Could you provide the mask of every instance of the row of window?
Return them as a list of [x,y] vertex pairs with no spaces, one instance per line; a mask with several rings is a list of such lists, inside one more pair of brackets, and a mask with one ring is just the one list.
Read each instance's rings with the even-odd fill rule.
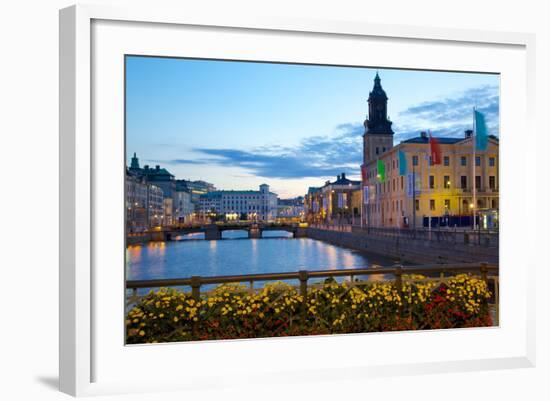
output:
[[251,200],[253,199],[258,200],[262,197],[259,195],[223,195],[223,199],[226,200],[226,199],[233,200]]
[[[398,211],[396,212],[403,211],[403,200],[397,200],[386,203],[386,206],[389,211],[390,205],[391,204],[391,212]],[[464,199],[462,201],[462,212],[466,211],[470,209],[470,204],[468,200]],[[429,199],[429,208],[432,212],[436,210],[436,199]],[[451,209],[451,199],[443,199],[445,211]],[[371,207],[374,212],[380,212],[382,204],[372,204]],[[483,199],[477,199],[477,208],[486,208],[485,203]],[[490,207],[494,209],[498,207],[498,201],[495,199],[491,199],[490,203]],[[420,211],[420,200],[416,198],[415,203],[415,207],[416,211]]]
[[[460,156],[460,166],[468,166],[468,156]],[[488,167],[496,167],[496,157],[488,157]],[[419,155],[412,155],[412,166],[419,166]],[[450,156],[443,156],[443,166],[450,166],[451,161]],[[399,161],[394,159],[391,163],[391,169],[394,170],[399,168]],[[376,169],[372,169],[368,174],[368,178],[374,178],[378,173]],[[475,162],[476,166],[481,166],[481,157],[476,155]],[[433,161],[431,156],[429,156],[429,164],[433,167]],[[386,166],[387,169],[390,169],[390,163],[388,162]]]
[[[468,166],[468,156],[460,156],[460,166]],[[496,163],[496,157],[488,157],[488,167],[495,167]],[[450,156],[443,156],[443,166],[450,166]],[[419,159],[417,155],[413,155],[412,160],[412,164],[417,167],[419,163]],[[481,156],[476,156],[475,161],[476,166],[481,166]],[[431,156],[429,156],[429,164],[433,166],[433,161]],[[392,162],[396,162],[395,160]],[[398,165],[398,160],[397,163]]]
[[[391,187],[391,191],[396,191],[398,185],[402,191],[404,188],[404,177],[400,176],[398,180],[394,179],[390,181],[385,182],[379,185],[381,193],[389,192]],[[468,189],[468,176],[462,175],[460,178],[460,189]],[[443,189],[450,189],[451,185],[450,176],[446,174],[443,178]],[[489,178],[489,189],[493,190],[496,189],[496,176],[491,175]],[[429,175],[429,189],[436,189],[436,183],[434,175]],[[475,178],[475,188],[478,189],[482,188],[481,181],[481,176],[477,175]]]

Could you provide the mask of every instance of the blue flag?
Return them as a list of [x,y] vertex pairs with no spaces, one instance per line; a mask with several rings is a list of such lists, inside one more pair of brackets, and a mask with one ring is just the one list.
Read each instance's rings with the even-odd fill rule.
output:
[[479,111],[474,111],[475,117],[475,146],[477,150],[483,151],[487,149],[488,139],[488,132],[485,120],[485,116]]
[[400,176],[405,176],[407,173],[407,161],[405,152],[399,150],[398,154],[399,166],[399,172]]

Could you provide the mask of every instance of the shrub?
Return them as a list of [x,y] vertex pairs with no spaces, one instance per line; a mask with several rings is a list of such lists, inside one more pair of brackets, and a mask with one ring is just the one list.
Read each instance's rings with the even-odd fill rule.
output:
[[402,291],[398,290],[392,282],[374,282],[338,283],[332,280],[309,286],[306,302],[293,286],[282,282],[268,284],[258,291],[251,292],[245,286],[232,284],[219,286],[196,301],[189,294],[173,289],[162,288],[145,296],[127,314],[127,344],[138,343],[268,337],[279,336],[429,329],[487,326],[492,325],[488,304],[488,299],[491,295],[484,281],[473,276],[462,274],[453,277],[440,284],[421,276],[403,276]]

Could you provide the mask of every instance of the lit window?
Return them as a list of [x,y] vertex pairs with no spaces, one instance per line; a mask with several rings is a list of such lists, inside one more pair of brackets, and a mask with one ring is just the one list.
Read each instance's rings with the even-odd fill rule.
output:
[[445,189],[449,189],[450,187],[450,176],[444,176],[444,187]]

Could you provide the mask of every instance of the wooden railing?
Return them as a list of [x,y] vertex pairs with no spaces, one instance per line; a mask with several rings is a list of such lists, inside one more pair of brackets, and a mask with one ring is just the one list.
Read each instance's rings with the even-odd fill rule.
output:
[[396,265],[390,267],[330,270],[314,271],[302,270],[294,272],[217,276],[204,277],[200,276],[192,276],[188,278],[179,278],[148,280],[126,280],[126,288],[136,292],[140,288],[151,288],[185,286],[190,286],[193,297],[198,300],[200,297],[201,287],[206,285],[232,283],[250,283],[250,288],[254,289],[254,282],[286,280],[299,280],[301,295],[307,297],[307,288],[309,279],[337,277],[349,277],[353,283],[355,276],[381,275],[394,275],[395,284],[400,292],[402,285],[402,275],[409,274],[438,275],[442,277],[448,274],[466,272],[479,273],[482,279],[487,282],[489,272],[498,275],[498,265],[491,265],[487,263],[468,263],[466,264],[443,264],[410,266]]
[[250,284],[250,291],[254,291],[254,282],[281,280],[299,280],[299,292],[303,299],[302,312],[304,317],[307,303],[308,283],[310,279],[342,277],[350,277],[351,285],[366,285],[367,281],[357,282],[353,279],[357,276],[381,275],[394,275],[394,284],[399,294],[402,295],[403,287],[403,275],[416,274],[429,276],[428,278],[419,281],[433,280],[445,281],[446,277],[452,274],[465,273],[479,274],[482,279],[486,282],[492,293],[489,303],[492,305],[496,326],[499,322],[499,268],[497,264],[479,263],[469,263],[465,264],[443,264],[410,266],[396,265],[390,267],[376,268],[343,269],[337,270],[312,271],[302,270],[294,272],[239,275],[215,276],[208,277],[194,276],[187,278],[148,280],[126,280],[126,289],[132,290],[132,294],[127,300],[127,308],[139,300],[138,289],[143,288],[152,288],[186,286],[190,286],[192,295],[195,300],[200,300],[201,287],[207,285],[245,282]]

